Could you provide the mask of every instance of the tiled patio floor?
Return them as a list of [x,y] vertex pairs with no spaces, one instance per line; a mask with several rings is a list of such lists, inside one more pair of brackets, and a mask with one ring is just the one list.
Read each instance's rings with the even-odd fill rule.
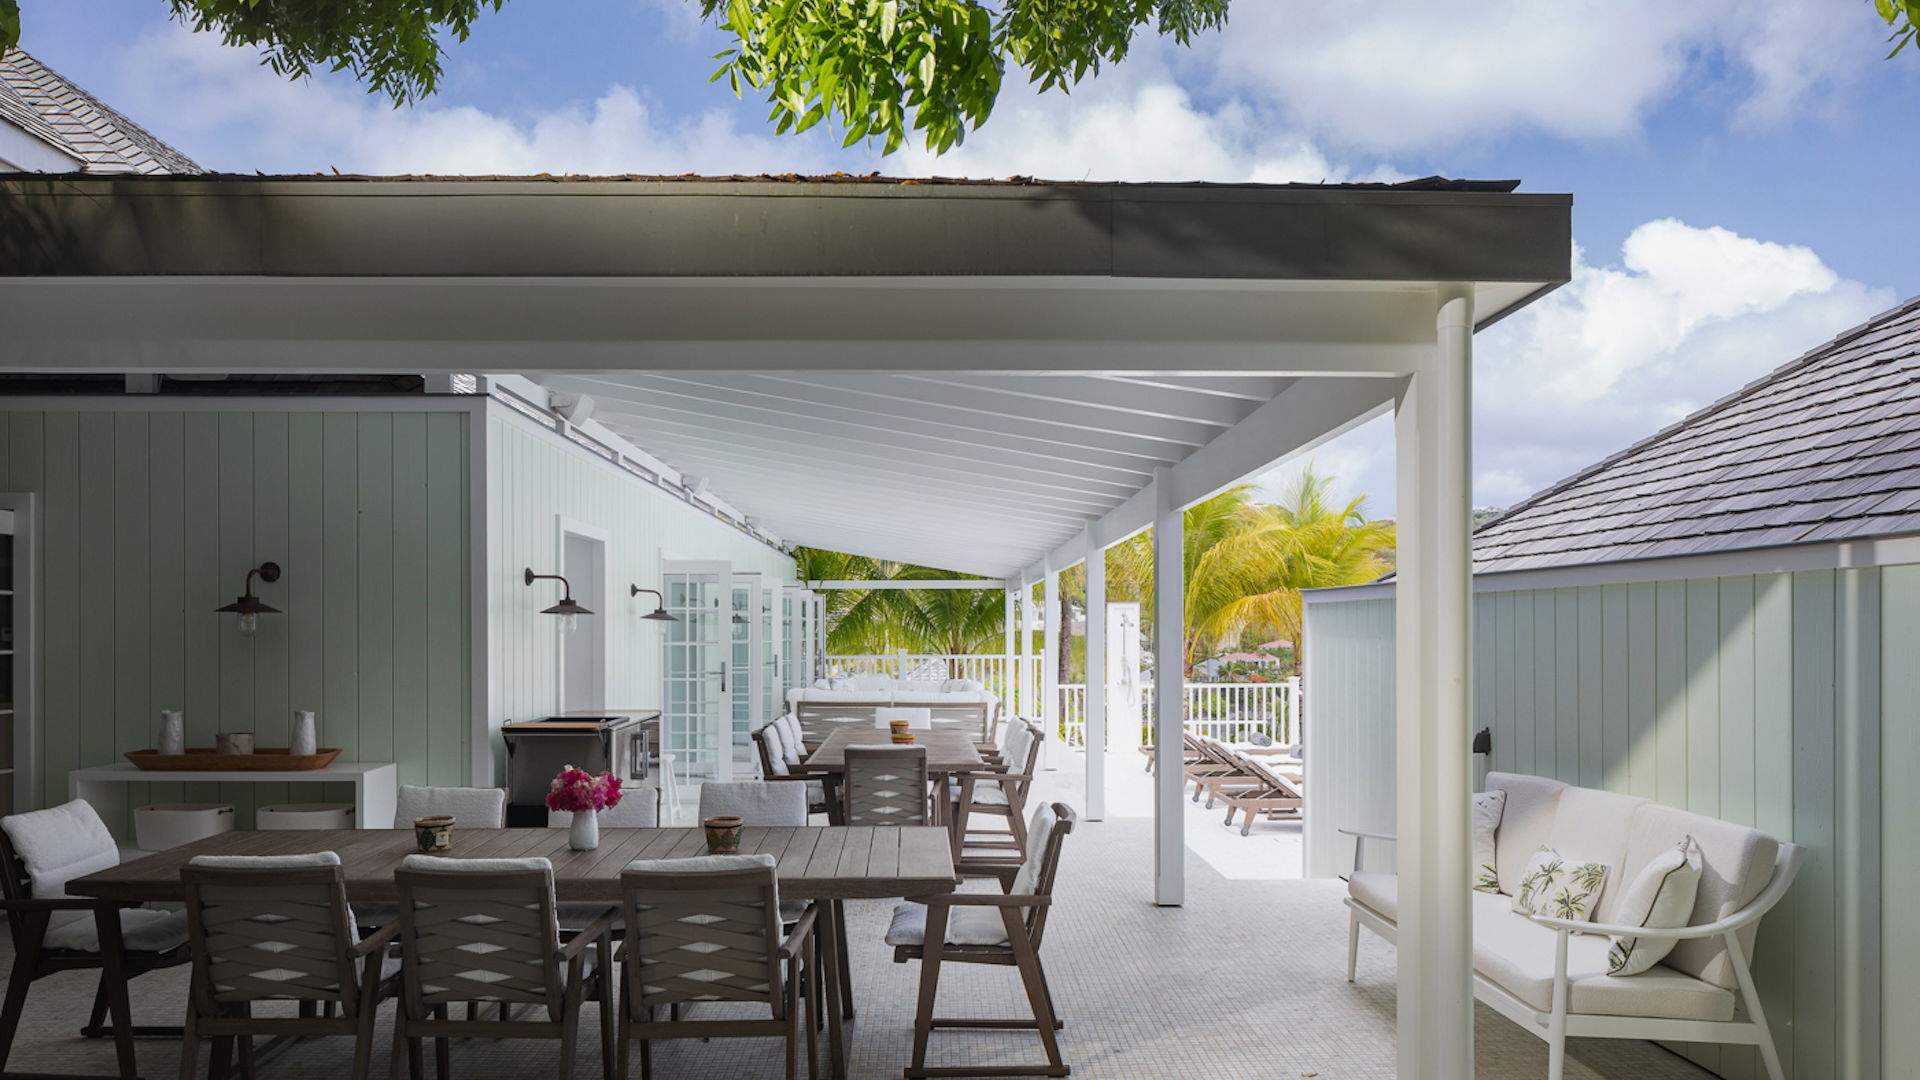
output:
[[[1358,983],[1344,982],[1345,913],[1340,883],[1227,876],[1214,867],[1221,845],[1189,861],[1187,906],[1163,910],[1150,905],[1150,821],[1118,815],[1080,827],[1064,850],[1059,898],[1042,952],[1066,1027],[1061,1040],[1075,1076],[1106,1080],[1285,1078],[1386,1078],[1394,1076],[1392,949],[1375,939],[1364,939]],[[895,966],[880,939],[889,906],[869,903],[850,905],[856,987],[863,1013],[854,1028],[854,1077],[897,1078],[909,1055],[917,965]],[[11,1068],[110,1072],[111,1047],[74,1036],[90,998],[90,984],[76,976],[37,984]],[[656,1056],[657,1077],[756,1078],[780,1076],[778,1044],[767,1039],[672,1045]],[[1710,1075],[1649,1044],[1575,1040],[1568,1080],[1700,1080]],[[1535,1080],[1545,1076],[1545,1046],[1483,1008],[1477,1025],[1478,1075],[1486,1080]],[[552,1076],[551,1044],[472,1041],[454,1046],[454,1076],[464,1080]],[[942,1012],[949,1015],[1018,1015],[1017,982],[1009,969],[950,968],[943,978]],[[1037,1058],[1037,1042],[1025,1034],[941,1033],[934,1040],[938,1064],[997,1064]],[[333,1038],[297,1045],[262,1068],[262,1076],[340,1080],[347,1075],[349,1043]],[[135,1012],[146,1023],[177,1021],[185,978],[176,970],[136,981]],[[1261,824],[1246,840],[1220,826],[1218,814],[1193,808],[1190,828],[1212,830],[1281,869],[1285,829]],[[139,1048],[143,1076],[160,1079],[176,1075],[178,1043],[144,1040]],[[599,1076],[598,1038],[587,1036],[577,1076]],[[1047,782],[1057,790],[1076,786],[1078,761],[1062,760]],[[375,1052],[376,1069],[386,1068],[388,1045],[383,1024]]]

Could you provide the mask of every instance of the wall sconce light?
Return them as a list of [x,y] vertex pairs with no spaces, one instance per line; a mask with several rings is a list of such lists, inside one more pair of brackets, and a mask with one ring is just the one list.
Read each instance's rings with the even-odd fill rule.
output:
[[561,616],[561,630],[570,631],[577,627],[578,616],[594,614],[579,604],[571,597],[570,584],[564,576],[556,574],[537,574],[528,567],[524,572],[524,583],[531,587],[536,580],[560,580],[563,587],[563,596],[560,602],[540,612]]
[[277,582],[281,575],[281,568],[277,563],[269,561],[248,570],[243,589],[243,594],[234,602],[216,609],[216,613],[231,613],[237,615],[237,630],[243,635],[252,636],[258,630],[258,615],[265,613],[282,613],[278,609],[263,602],[253,593],[253,583],[256,576],[268,583]]
[[645,620],[668,622],[675,622],[680,621],[678,617],[666,611],[664,607],[664,597],[659,591],[640,587],[636,585],[630,585],[630,596],[636,596],[642,593],[648,593],[656,597],[656,610],[640,617]]
[[1491,753],[1492,746],[1490,729],[1484,727],[1474,735],[1471,746],[1472,754],[1486,755]]

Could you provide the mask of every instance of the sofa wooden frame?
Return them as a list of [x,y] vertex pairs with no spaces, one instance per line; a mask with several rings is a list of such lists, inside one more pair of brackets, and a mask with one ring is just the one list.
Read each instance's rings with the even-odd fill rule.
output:
[[[1770,1080],[1785,1080],[1785,1075],[1738,932],[1757,922],[1783,899],[1805,860],[1808,849],[1801,845],[1780,843],[1770,881],[1744,908],[1711,923],[1670,929],[1626,926],[1533,916],[1533,922],[1557,930],[1551,1010],[1541,1011],[1475,971],[1475,998],[1549,1044],[1548,1080],[1563,1080],[1567,1037],[1630,1039],[1757,1046]],[[1733,1020],[1719,1021],[1573,1013],[1569,1010],[1568,944],[1574,932],[1678,940],[1722,938],[1737,984],[1739,1008]],[[1350,916],[1346,981],[1354,982],[1361,926],[1397,945],[1397,922],[1348,896],[1345,900]],[[1361,870],[1365,841],[1398,842],[1394,835],[1340,828],[1339,832],[1355,838],[1354,871]]]

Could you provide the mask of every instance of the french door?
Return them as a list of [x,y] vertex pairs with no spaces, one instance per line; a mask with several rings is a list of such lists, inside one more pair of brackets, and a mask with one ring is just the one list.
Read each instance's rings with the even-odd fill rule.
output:
[[663,750],[673,755],[677,779],[694,782],[730,779],[733,773],[731,680],[731,564],[725,561],[662,560],[664,605],[677,621],[663,624],[663,657],[662,730]]
[[768,650],[765,620],[761,613],[763,591],[762,576],[757,573],[733,574],[729,605],[732,670],[735,674],[732,686],[728,757],[733,771],[746,776],[753,775],[752,733],[765,722],[765,686],[767,679],[764,658]]

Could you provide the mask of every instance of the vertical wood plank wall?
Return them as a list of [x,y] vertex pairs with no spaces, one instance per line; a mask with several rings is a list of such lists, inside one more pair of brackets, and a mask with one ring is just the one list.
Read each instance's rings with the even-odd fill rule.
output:
[[[1920,801],[1910,773],[1920,758],[1920,669],[1912,654],[1920,638],[1920,565],[1479,593],[1475,605],[1475,726],[1492,730],[1494,769],[1553,776],[1572,783],[1621,791],[1752,826],[1810,847],[1809,858],[1786,902],[1763,923],[1754,964],[1764,1003],[1791,1075],[1806,1080],[1869,1080],[1900,1075],[1898,1063],[1920,1060],[1920,1029],[1908,1021],[1920,1008],[1920,930],[1898,916],[1920,889]],[[1392,600],[1310,603],[1304,684],[1312,808],[1307,822],[1309,874],[1331,877],[1351,867],[1352,847],[1336,828],[1394,831]],[[1765,1075],[1751,1049],[1691,1046],[1678,1048],[1709,1069],[1736,1080]]]
[[[158,709],[184,708],[190,745],[210,745],[217,731],[253,731],[262,746],[286,746],[293,709],[317,710],[321,745],[343,747],[343,760],[397,761],[401,783],[466,783],[470,706],[469,418],[463,411],[142,411],[0,411],[0,489],[38,494],[36,592],[37,776],[42,804],[64,801],[70,769],[120,761],[123,751],[155,745]],[[254,805],[289,801],[286,784],[132,784],[128,802],[219,800],[236,804],[240,828],[250,828]],[[257,592],[285,614],[265,616],[251,640],[236,633],[233,617],[213,611],[239,595],[247,569],[267,559],[282,564],[284,577]],[[350,790],[327,785],[326,798],[346,801]]]
[[[559,518],[564,517],[608,532],[608,706],[619,708],[659,707],[661,689],[661,625],[639,618],[654,609],[652,596],[629,597],[628,585],[659,589],[661,557],[729,560],[739,572],[758,572],[775,581],[794,581],[795,567],[792,558],[496,405],[491,408],[487,436],[490,681],[489,731],[509,719],[527,719],[554,714],[559,704],[558,619],[539,613],[556,600],[550,581],[530,589],[520,576],[527,567],[551,574],[559,564]],[[495,774],[504,775],[504,750],[495,746]]]

